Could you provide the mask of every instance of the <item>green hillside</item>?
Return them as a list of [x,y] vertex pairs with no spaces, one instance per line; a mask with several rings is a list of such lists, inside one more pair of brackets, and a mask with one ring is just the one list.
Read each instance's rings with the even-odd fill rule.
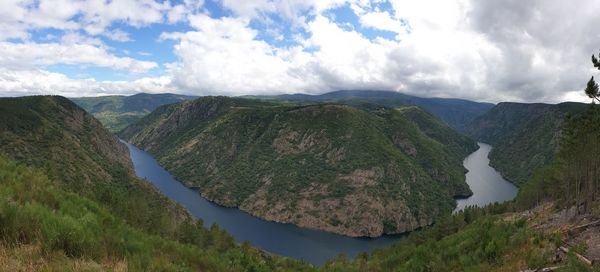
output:
[[576,103],[544,104],[500,103],[488,112],[474,120],[467,129],[467,134],[477,140],[490,144],[494,147],[490,154],[490,164],[500,172],[504,177],[520,186],[527,181],[535,170],[549,163],[558,149],[565,118],[568,114],[574,115],[580,112],[585,108],[585,104]]
[[231,237],[215,226],[207,230],[181,207],[164,197],[148,183],[135,177],[127,149],[92,116],[65,98],[50,96],[0,98],[0,270],[7,271],[29,270],[88,270],[179,271],[186,270],[233,271],[247,271],[253,267],[262,267],[267,270],[300,269],[306,265],[283,258],[271,257],[246,245],[236,245]]
[[[556,262],[558,246],[568,246],[575,252],[591,257],[597,245],[580,243],[587,233],[569,232],[569,236],[562,236],[561,230],[597,220],[597,215],[586,213],[564,222],[554,219],[565,212],[556,210],[581,200],[581,211],[597,209],[598,189],[585,191],[594,192],[575,199],[575,184],[564,183],[572,173],[578,173],[581,163],[557,165],[556,171],[547,173],[555,178],[534,179],[519,197],[518,205],[529,207],[541,201],[558,201],[553,209],[545,208],[515,212],[513,203],[484,208],[468,209],[452,216],[441,216],[436,223],[410,235],[392,246],[348,260],[342,256],[317,269],[303,263],[266,254],[245,244],[236,245],[231,237],[215,226],[205,230],[181,208],[163,197],[149,185],[133,176],[126,149],[91,116],[63,97],[0,98],[0,271],[7,271],[334,271],[516,271],[554,267],[559,271],[593,271],[571,254],[562,257]],[[418,164],[418,156],[427,154],[422,145],[443,146],[439,151],[468,149],[469,140],[462,137],[454,139],[453,132],[443,130],[436,119],[415,107],[396,109],[380,109],[369,112],[341,105],[318,105],[302,107],[292,107],[239,99],[208,98],[164,107],[145,119],[146,125],[170,124],[175,131],[162,130],[161,138],[182,133],[175,128],[203,127],[204,134],[215,133],[221,125],[235,123],[235,119],[244,116],[246,121],[257,121],[260,114],[249,114],[250,110],[260,108],[262,115],[277,109],[270,124],[274,124],[275,116],[288,121],[286,129],[319,128],[322,122],[329,121],[328,125],[360,123],[364,126],[383,126],[383,130],[393,134],[395,123],[403,124],[399,139],[413,139],[410,133],[420,134],[419,141],[410,141],[414,149],[404,141],[398,141],[399,149],[409,153],[418,152],[408,163]],[[582,134],[591,137],[576,147],[572,140],[563,145],[560,161],[588,159],[598,150],[585,147],[597,134],[598,113],[591,113],[588,124],[575,119],[585,131],[572,124],[570,135],[579,139]],[[294,123],[285,118],[304,116],[309,112],[311,122]],[[236,132],[255,142],[259,143],[246,132],[251,125]],[[369,182],[369,175],[358,176],[350,181]],[[366,147],[374,148],[367,138],[359,137]],[[183,110],[197,103],[204,105],[191,111]],[[177,113],[176,123],[169,123],[167,117]],[[352,116],[345,123],[339,122],[345,116]],[[421,174],[428,171],[424,166],[419,166]],[[326,111],[329,118],[319,118]],[[594,179],[588,179],[588,186],[592,186]],[[334,129],[323,134],[339,133]]]
[[191,96],[172,94],[151,94],[142,93],[129,96],[111,96],[89,97],[72,98],[70,99],[88,112],[93,114],[98,120],[112,132],[115,133],[121,130],[127,126],[137,121],[156,108],[162,105],[180,102],[184,100],[194,99],[195,97]]
[[200,187],[203,196],[222,205],[239,208],[261,218],[354,236],[378,236],[385,233],[396,233],[408,231],[430,224],[441,215],[449,213],[454,205],[453,196],[467,196],[471,193],[464,181],[463,157],[476,149],[475,143],[454,131],[431,115],[416,107],[386,108],[375,106],[365,109],[336,104],[321,104],[301,106],[247,99],[219,97],[207,97],[161,107],[137,123],[122,131],[121,137],[155,155],[162,165],[188,186]]
[[459,99],[443,98],[429,98],[413,96],[391,91],[359,90],[354,91],[336,91],[319,95],[311,95],[299,94],[272,96],[254,96],[255,98],[270,99],[274,99],[282,101],[315,102],[325,102],[346,104],[356,106],[361,106],[365,104],[374,104],[388,107],[409,106],[413,105],[418,106],[432,114],[456,130],[463,132],[469,123],[492,108],[494,104]]

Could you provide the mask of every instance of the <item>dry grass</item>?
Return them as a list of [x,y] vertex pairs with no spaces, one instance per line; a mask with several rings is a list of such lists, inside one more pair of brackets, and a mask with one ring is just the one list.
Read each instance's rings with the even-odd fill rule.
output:
[[61,253],[53,252],[49,254],[44,254],[41,249],[41,245],[19,245],[12,247],[7,247],[3,245],[0,248],[0,271],[64,271],[128,271],[127,264],[124,260],[106,260],[101,264],[90,260],[79,258],[70,258]]

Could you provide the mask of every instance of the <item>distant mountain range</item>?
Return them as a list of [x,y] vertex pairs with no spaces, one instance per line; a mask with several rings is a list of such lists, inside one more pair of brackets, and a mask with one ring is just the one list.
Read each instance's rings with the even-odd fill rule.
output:
[[186,100],[197,98],[193,96],[180,95],[176,94],[154,94],[141,93],[129,96],[109,96],[91,97],[69,98],[88,112],[92,114],[104,125],[112,132],[115,133],[138,120],[158,107],[162,105],[180,102]]
[[434,115],[445,122],[451,127],[460,131],[464,131],[469,123],[477,117],[491,109],[495,105],[491,103],[476,102],[462,99],[440,98],[429,98],[413,96],[391,91],[379,91],[365,90],[363,91],[338,91],[317,95],[296,94],[288,95],[266,96],[249,96],[255,98],[297,101],[330,102],[357,105],[364,103],[368,103],[382,105],[392,107],[405,105],[415,105],[420,107]]
[[[490,103],[483,103],[460,99],[436,98],[425,98],[389,91],[336,91],[319,95],[294,94],[290,95],[260,96],[242,96],[248,98],[285,100],[300,103],[331,102],[353,105],[357,106],[365,103],[382,105],[390,107],[412,105],[418,106],[428,111],[445,122],[451,127],[463,132],[468,123],[494,106]],[[171,94],[151,94],[142,93],[129,96],[112,96],[90,97],[70,98],[76,103],[101,121],[111,132],[115,133],[135,122],[161,105],[176,103],[187,100],[199,98],[194,96]]]

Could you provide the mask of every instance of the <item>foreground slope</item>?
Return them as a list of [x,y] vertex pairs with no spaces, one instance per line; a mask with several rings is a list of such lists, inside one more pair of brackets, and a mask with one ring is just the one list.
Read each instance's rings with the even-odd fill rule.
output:
[[277,270],[292,267],[303,269],[304,265],[285,259],[267,256],[255,249],[235,244],[232,238],[214,226],[209,230],[204,229],[201,222],[192,219],[184,209],[165,198],[146,182],[135,178],[126,147],[94,118],[66,98],[50,96],[0,98],[0,242],[0,268],[7,271],[48,269],[61,271],[86,269],[95,270],[105,269],[154,270],[173,270],[246,271],[252,267]]
[[261,218],[354,236],[378,236],[385,233],[396,233],[408,231],[430,224],[440,215],[449,213],[454,205],[453,196],[465,196],[471,193],[464,181],[463,158],[477,147],[474,142],[452,130],[429,114],[416,107],[407,107],[395,109],[375,107],[368,111],[344,105],[324,104],[301,106],[289,106],[280,103],[225,97],[206,97],[195,100],[161,107],[120,134],[124,139],[149,151],[174,175],[188,186],[198,187],[203,196],[222,205],[239,208]]
[[112,132],[117,132],[129,125],[137,121],[153,110],[162,105],[180,102],[185,100],[194,99],[195,97],[183,95],[164,93],[166,94],[154,94],[141,93],[129,96],[114,96],[86,97],[72,98],[70,99],[88,112],[93,114],[104,125]]
[[467,134],[479,141],[491,144],[494,148],[490,154],[490,164],[506,178],[517,185],[521,185],[529,179],[534,171],[550,162],[557,150],[566,116],[578,114],[585,108],[585,104],[578,103],[544,104],[501,103],[475,120],[467,127]]

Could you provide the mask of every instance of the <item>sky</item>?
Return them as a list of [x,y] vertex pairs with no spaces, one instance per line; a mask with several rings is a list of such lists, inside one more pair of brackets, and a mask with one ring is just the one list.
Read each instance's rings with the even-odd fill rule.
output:
[[193,0],[170,1],[150,0],[0,0],[0,96],[55,94],[71,97],[165,92],[195,95],[247,95],[295,93],[318,94],[338,90],[387,90],[425,97],[449,97],[491,102],[533,102],[590,101],[582,94],[587,80],[600,72],[593,69],[589,58],[600,50],[600,0],[507,0],[499,1],[453,0]]

